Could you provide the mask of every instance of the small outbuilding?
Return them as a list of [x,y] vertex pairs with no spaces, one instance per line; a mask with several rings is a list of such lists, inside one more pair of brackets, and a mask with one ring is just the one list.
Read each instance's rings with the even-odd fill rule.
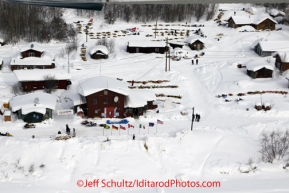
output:
[[131,40],[133,41],[129,41],[127,45],[127,52],[132,53],[159,53],[163,54],[168,48],[166,47],[166,43],[161,41],[147,41],[135,40]]
[[89,52],[91,58],[94,59],[107,59],[108,57],[109,52],[106,46],[102,45],[97,45],[93,47],[92,47]]
[[250,77],[254,79],[259,78],[272,78],[274,67],[273,65],[269,63],[264,60],[252,60],[246,64],[247,72],[247,73]]
[[205,45],[204,41],[200,39],[200,37],[196,35],[194,35],[189,37],[188,37],[186,41],[187,42],[189,47],[193,50],[200,50],[204,49]]
[[279,51],[277,52],[276,52],[272,55],[275,59],[275,67],[281,71],[279,72],[283,72],[289,69],[289,51],[285,52]]
[[22,119],[24,122],[31,123],[37,123],[47,119],[52,118],[52,114],[53,110],[55,110],[56,106],[56,102],[57,100],[55,96],[50,94],[38,92],[34,93],[32,93],[13,97],[10,102],[10,107],[12,112],[17,114],[18,118],[18,119]]

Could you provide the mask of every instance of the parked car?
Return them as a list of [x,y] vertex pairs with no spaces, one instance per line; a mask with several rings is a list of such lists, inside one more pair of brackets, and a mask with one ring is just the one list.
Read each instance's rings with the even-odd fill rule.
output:
[[33,128],[37,127],[35,126],[37,125],[30,123],[28,123],[24,125],[24,129]]

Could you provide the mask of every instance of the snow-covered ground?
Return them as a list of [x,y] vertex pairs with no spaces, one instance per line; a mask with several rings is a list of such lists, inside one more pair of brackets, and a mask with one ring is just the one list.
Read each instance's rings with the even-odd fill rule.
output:
[[[171,60],[170,71],[165,72],[165,57],[154,54],[130,54],[126,52],[126,43],[131,40],[155,40],[154,36],[146,38],[147,34],[154,35],[152,28],[141,24],[129,24],[118,21],[113,25],[107,25],[96,19],[90,32],[113,32],[135,27],[140,28],[140,35],[120,36],[115,37],[115,52],[106,60],[93,60],[86,54],[87,62],[80,59],[80,49],[70,57],[72,84],[70,90],[53,93],[59,98],[57,109],[67,109],[73,105],[71,96],[76,92],[77,83],[87,78],[99,75],[120,78],[125,81],[170,80],[165,85],[178,85],[178,88],[150,89],[157,94],[178,95],[183,98],[170,98],[174,102],[170,108],[164,108],[164,101],[157,100],[159,113],[151,110],[137,120],[131,118],[127,119],[136,128],[125,130],[104,130],[100,127],[85,127],[79,123],[84,120],[76,116],[66,117],[57,116],[52,120],[37,124],[35,129],[23,129],[24,122],[13,117],[12,122],[4,122],[1,115],[0,133],[10,132],[14,137],[0,137],[0,182],[1,192],[54,192],[58,193],[75,192],[157,192],[161,193],[170,192],[258,192],[262,193],[289,192],[288,169],[283,169],[285,161],[277,161],[271,164],[261,162],[259,139],[262,132],[277,130],[283,131],[288,128],[289,103],[288,95],[268,93],[237,96],[237,94],[258,91],[288,91],[288,81],[275,71],[273,79],[251,79],[246,73],[246,68],[237,68],[238,64],[246,65],[250,60],[263,60],[250,47],[253,42],[261,37],[270,40],[283,40],[289,38],[288,27],[282,26],[282,31],[245,32],[220,26],[214,21],[199,21],[205,26],[200,28],[208,38],[204,38],[206,48],[201,51],[192,51],[185,45],[183,49],[194,55],[206,52],[198,59],[199,65],[191,65],[191,59]],[[219,181],[222,187],[208,188],[181,188],[177,187],[167,188],[106,188],[102,187],[84,188],[78,186],[79,179],[93,181],[94,179],[119,181],[124,180],[135,180],[166,181],[170,179],[182,181]],[[5,64],[0,75],[0,97],[4,100],[14,95],[9,90],[17,80],[13,73],[7,69],[10,61],[26,43],[0,47],[0,52]],[[53,42],[45,45],[49,54],[56,57],[57,69],[67,69],[67,57],[59,57],[60,50],[65,47],[64,43]],[[248,14],[241,8],[249,8],[251,5],[230,5],[224,4],[219,7],[226,11],[222,19],[226,19],[233,14],[242,15]],[[65,141],[53,140],[58,131],[65,132],[65,124],[76,129],[76,137]],[[201,27],[183,27],[184,23],[175,23],[165,27],[165,23],[160,21],[160,28],[187,30],[195,30]],[[88,51],[97,41],[89,37],[87,43],[85,34],[78,34],[79,45],[84,44]],[[254,110],[254,104],[261,101],[270,103],[273,107],[269,112]],[[70,9],[64,15],[68,23],[79,21],[88,22],[89,18],[76,18]],[[239,169],[249,169],[248,161],[251,157],[257,170],[248,174],[240,173]],[[191,117],[193,109],[202,116],[200,122],[195,122],[191,132]],[[148,127],[149,122],[155,122],[161,119],[165,124],[157,124],[153,127]],[[167,38],[180,38],[173,41],[184,41],[186,36],[170,36]],[[264,12],[264,8],[251,8],[256,14]],[[223,94],[233,94],[225,99],[215,97]],[[264,62],[274,62],[273,58],[264,58]],[[155,39],[163,40],[167,37],[159,35]],[[95,119],[96,123],[103,123],[107,120]],[[139,124],[146,125],[145,129],[139,129]],[[134,133],[137,140],[131,140]],[[184,116],[179,112],[188,112]],[[237,102],[240,97],[244,100]],[[108,137],[111,141],[105,142]],[[164,100],[169,98],[159,97]]]

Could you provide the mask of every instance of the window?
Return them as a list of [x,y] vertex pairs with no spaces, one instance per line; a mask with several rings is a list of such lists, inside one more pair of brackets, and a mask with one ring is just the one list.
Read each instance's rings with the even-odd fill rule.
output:
[[158,53],[159,52],[159,48],[155,48],[155,52]]
[[139,53],[139,48],[136,48],[136,53]]
[[104,98],[104,104],[108,104],[108,98]]
[[97,104],[97,99],[95,98],[93,98],[93,104]]
[[98,110],[95,110],[95,114],[98,114]]
[[108,91],[106,89],[104,92],[104,95],[107,95],[108,93]]
[[35,53],[34,52],[30,52],[28,53],[29,57],[35,57]]
[[37,85],[33,85],[33,89],[37,89],[38,88]]

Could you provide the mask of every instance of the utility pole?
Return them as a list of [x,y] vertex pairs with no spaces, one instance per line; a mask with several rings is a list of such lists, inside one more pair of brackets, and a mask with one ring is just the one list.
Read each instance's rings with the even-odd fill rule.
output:
[[69,59],[69,50],[68,53],[68,75],[70,72]]
[[191,127],[191,131],[193,131],[193,123],[195,118],[194,111],[194,107],[191,109],[193,109],[192,114],[192,118]]
[[165,58],[166,56],[165,67],[165,71],[167,71],[167,66],[168,52],[168,38],[166,38],[166,48],[165,46],[166,51],[166,55]]
[[168,56],[169,68],[169,72],[170,70],[170,47],[168,47],[169,57]]

